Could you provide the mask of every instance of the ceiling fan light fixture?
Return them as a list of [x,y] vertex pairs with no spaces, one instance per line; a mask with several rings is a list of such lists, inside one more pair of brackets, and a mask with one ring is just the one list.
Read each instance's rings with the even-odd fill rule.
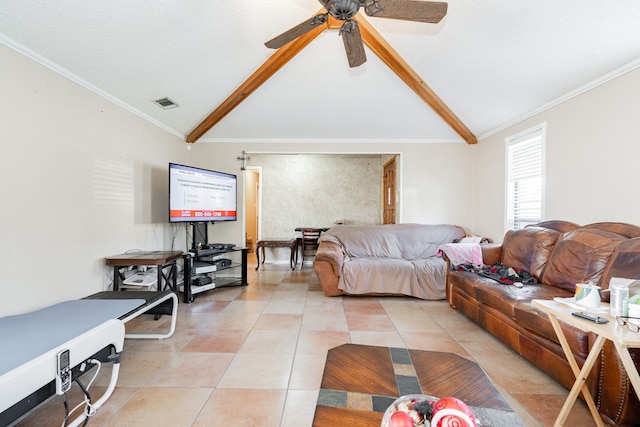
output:
[[339,30],[339,35],[342,36],[345,31],[349,33],[353,33],[351,32],[355,30],[354,28],[358,25],[357,21],[351,20],[345,21]]
[[372,0],[365,3],[364,7],[365,13],[369,16],[375,16],[375,14],[379,12],[384,10],[384,8],[379,5],[378,0]]
[[354,16],[358,13],[361,3],[359,0],[330,0],[325,2],[321,1],[321,2],[326,8],[329,13],[336,19],[344,21],[350,20]]
[[179,104],[178,104],[169,98],[165,97],[163,98],[158,99],[151,101],[160,107],[164,109],[170,109],[174,108],[179,107]]

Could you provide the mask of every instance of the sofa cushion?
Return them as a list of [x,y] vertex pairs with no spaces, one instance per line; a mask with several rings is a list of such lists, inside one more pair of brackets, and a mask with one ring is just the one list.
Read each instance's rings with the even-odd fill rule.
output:
[[613,233],[596,229],[579,229],[563,234],[558,241],[551,255],[541,280],[543,283],[561,288],[574,293],[576,283],[586,283],[590,281],[598,283],[612,253],[620,242],[626,240],[626,237]]
[[506,266],[524,270],[530,273],[536,278],[540,278],[543,269],[555,244],[561,233],[555,230],[539,227],[529,227],[519,230],[511,230],[507,232],[504,238],[502,249],[502,258],[501,262]]
[[[634,238],[621,242],[617,245],[604,270],[599,285],[604,289],[608,289],[611,278],[616,277],[631,279],[640,279],[640,238]],[[603,301],[609,301],[609,293],[603,293]]]
[[580,228],[578,224],[572,222],[561,220],[550,220],[530,225],[526,227],[538,227],[550,229],[558,231],[562,233]]
[[461,292],[472,298],[477,300],[476,289],[487,284],[495,283],[495,281],[491,279],[479,276],[478,274],[468,271],[450,271],[448,277],[448,281],[450,282],[450,286],[454,288],[457,292]]
[[475,290],[478,302],[482,304],[492,306],[512,319],[516,320],[515,308],[517,304],[524,302],[528,302],[534,299],[552,299],[556,296],[571,296],[558,289],[547,286],[539,285],[526,285],[520,288],[513,285],[506,285],[490,279],[486,279],[489,281],[483,281],[481,285],[476,286]]
[[464,236],[466,232],[461,228],[453,225],[407,224],[388,224],[390,225],[357,226],[345,225],[334,227],[321,235],[320,241],[332,238],[340,243],[346,256],[353,258],[371,258],[414,259],[422,259],[435,256],[441,244],[449,243]]
[[[559,345],[559,340],[551,323],[548,315],[530,302],[521,302],[514,307],[516,320],[519,326],[524,330],[528,331],[527,335],[534,340],[541,336],[550,341]],[[590,349],[589,344],[590,343],[589,334],[560,320],[559,322],[573,353],[583,360],[586,358]],[[552,294],[557,294],[564,291],[550,286],[540,285],[544,288],[548,288],[548,292]],[[567,291],[559,296],[564,297],[569,297],[573,295]],[[557,349],[558,355],[564,355],[559,346]]]
[[582,229],[597,229],[610,232],[624,236],[628,238],[633,238],[640,237],[640,227],[630,224],[615,222],[600,222],[583,226]]
[[442,258],[434,257],[417,260],[411,260],[388,258],[372,258],[361,257],[350,259],[343,264],[342,274],[339,279],[338,288],[348,294],[356,295],[363,294],[381,294],[406,295],[428,300],[445,298],[445,289],[446,263]]

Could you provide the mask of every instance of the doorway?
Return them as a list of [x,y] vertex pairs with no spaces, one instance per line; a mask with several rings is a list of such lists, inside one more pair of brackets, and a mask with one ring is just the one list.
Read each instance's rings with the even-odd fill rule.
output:
[[383,171],[383,224],[396,224],[396,158],[395,156],[384,164]]
[[398,153],[317,153],[302,154],[281,153],[251,153],[251,165],[247,165],[245,171],[245,193],[242,197],[245,202],[244,234],[249,248],[253,248],[260,238],[286,239],[295,236],[295,228],[303,227],[324,228],[338,224],[355,225],[372,225],[383,223],[385,202],[384,167],[390,169],[388,176],[391,187],[391,210],[387,217],[395,224],[402,220],[402,204],[400,198],[402,179],[402,156]]
[[260,211],[261,189],[261,167],[246,167],[245,182],[245,244],[251,253],[254,251],[255,245],[259,239],[260,231],[260,221],[261,215]]

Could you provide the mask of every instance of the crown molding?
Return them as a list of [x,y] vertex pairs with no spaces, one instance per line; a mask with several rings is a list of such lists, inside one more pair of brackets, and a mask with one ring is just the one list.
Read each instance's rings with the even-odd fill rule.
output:
[[555,99],[550,102],[539,107],[513,120],[483,134],[478,137],[479,140],[485,139],[536,115],[544,112],[602,85],[619,77],[640,67],[640,58],[636,59],[606,74]]
[[129,104],[83,79],[69,70],[65,68],[10,38],[0,33],[0,42],[8,47],[73,82],[120,107],[160,128],[184,140],[185,135],[175,130],[156,120],[139,110],[134,108]]

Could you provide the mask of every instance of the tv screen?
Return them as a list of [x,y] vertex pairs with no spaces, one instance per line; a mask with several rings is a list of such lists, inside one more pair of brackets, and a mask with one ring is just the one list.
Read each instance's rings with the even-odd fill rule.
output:
[[237,221],[237,179],[236,175],[171,163],[169,163],[169,222]]

